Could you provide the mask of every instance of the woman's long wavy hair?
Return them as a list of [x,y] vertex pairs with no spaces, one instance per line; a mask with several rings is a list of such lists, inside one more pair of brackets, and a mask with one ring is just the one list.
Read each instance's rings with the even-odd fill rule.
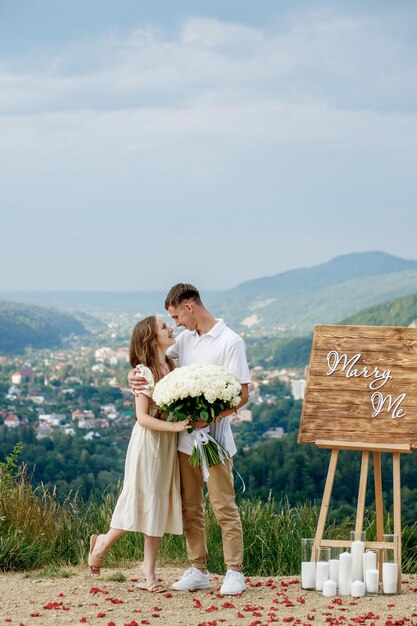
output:
[[[157,340],[158,330],[155,316],[150,316],[137,323],[133,331],[130,344],[130,363],[133,369],[139,364],[145,365],[151,370],[156,382],[160,380],[164,375],[157,358],[158,352],[158,345]],[[166,356],[165,360],[171,372],[175,368],[172,360]]]

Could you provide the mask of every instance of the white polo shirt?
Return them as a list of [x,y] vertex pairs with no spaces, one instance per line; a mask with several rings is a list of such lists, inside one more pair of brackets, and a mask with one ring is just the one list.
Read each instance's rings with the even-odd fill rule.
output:
[[[238,376],[242,384],[250,383],[251,378],[246,356],[246,351],[243,339],[223,322],[220,318],[208,333],[200,335],[195,331],[184,330],[177,338],[175,344],[168,349],[167,356],[178,360],[180,366],[195,364],[199,363],[221,365]],[[230,415],[215,423],[211,424],[209,428],[211,434],[232,456],[237,452],[230,424]],[[192,444],[190,436],[187,432],[180,432],[178,439],[178,450],[190,455],[192,451]]]

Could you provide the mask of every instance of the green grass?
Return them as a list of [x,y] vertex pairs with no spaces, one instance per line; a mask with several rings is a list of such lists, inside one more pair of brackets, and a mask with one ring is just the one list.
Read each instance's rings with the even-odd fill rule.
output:
[[33,579],[46,578],[70,578],[72,574],[67,570],[59,568],[53,565],[48,565],[41,570],[31,571],[26,573],[24,577]]
[[[80,499],[77,494],[70,494],[62,504],[57,501],[56,494],[43,488],[34,489],[23,470],[18,471],[17,475],[4,479],[4,464],[0,472],[0,571],[23,571],[38,570],[35,575],[51,577],[71,575],[63,567],[85,565],[88,551],[89,537],[92,533],[106,532],[118,496],[109,492],[92,498],[87,502]],[[245,547],[244,571],[248,576],[298,575],[300,571],[300,556],[301,537],[314,537],[318,516],[318,507],[306,503],[294,507],[286,500],[275,502],[271,496],[267,502],[253,499],[242,500],[239,506],[243,528]],[[112,548],[106,556],[106,566],[116,568],[132,565],[143,557],[143,536],[139,533],[126,533]],[[210,505],[206,499],[206,525],[209,550],[209,570],[214,573],[224,573],[221,533]],[[182,536],[166,535],[161,542],[158,561],[160,565],[185,565],[187,561],[185,541]],[[410,527],[404,527],[402,539],[404,573],[417,573],[417,523]],[[347,539],[355,523],[351,517],[341,522],[328,523],[325,538]],[[368,540],[375,538],[375,520],[370,516],[365,525]],[[388,518],[386,532],[392,531],[392,522]],[[121,580],[124,574],[116,573],[117,580]]]
[[124,582],[127,580],[125,575],[120,572],[115,572],[115,573],[107,577],[105,580],[113,582]]

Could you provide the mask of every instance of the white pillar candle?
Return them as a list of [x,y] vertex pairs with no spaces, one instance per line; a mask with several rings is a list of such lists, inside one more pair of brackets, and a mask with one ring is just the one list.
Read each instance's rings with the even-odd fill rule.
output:
[[334,581],[337,585],[338,582],[339,574],[339,560],[337,559],[331,559],[329,562],[329,579]]
[[376,552],[371,550],[367,550],[364,554],[364,572],[369,569],[373,570],[377,569],[377,557]]
[[316,563],[312,561],[306,561],[302,562],[301,575],[301,587],[304,589],[315,589],[316,583]]
[[323,596],[328,597],[334,597],[336,594],[337,586],[336,588],[336,583],[334,580],[328,579],[330,580],[325,580],[323,583]]
[[354,580],[350,588],[350,595],[354,598],[360,598],[365,595],[365,583],[361,580]]
[[351,583],[351,596],[354,597],[361,597],[365,595],[365,583],[362,581],[356,580]]
[[339,558],[339,582],[338,586],[340,595],[350,595],[351,590],[352,558],[350,552],[343,552]]
[[363,541],[352,541],[351,549],[352,559],[352,581],[363,581],[363,557],[365,545]]
[[397,590],[397,582],[398,570],[397,563],[391,562],[384,562],[383,565],[383,573],[382,578],[383,594],[396,594]]
[[[377,552],[370,550],[364,551],[363,560],[363,579],[365,583],[366,592],[373,593],[377,593],[379,589],[375,590],[374,574],[371,574],[368,578],[367,573],[369,571],[375,572],[377,569]],[[367,581],[368,579],[371,588],[369,590]]]
[[379,578],[377,569],[373,569],[367,568],[365,574],[365,582],[366,592],[370,594],[378,594],[378,586],[379,582],[378,578]]
[[323,591],[323,582],[329,579],[329,561],[318,561],[316,564],[316,591]]

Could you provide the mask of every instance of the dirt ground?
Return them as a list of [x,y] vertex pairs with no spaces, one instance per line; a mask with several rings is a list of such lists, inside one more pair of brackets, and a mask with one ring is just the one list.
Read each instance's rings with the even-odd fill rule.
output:
[[[346,625],[365,624],[369,626],[417,626],[417,576],[403,576],[402,594],[395,596],[324,598],[314,592],[301,590],[299,578],[284,577],[276,578],[247,578],[247,591],[240,596],[220,596],[218,592],[221,582],[219,577],[211,576],[212,589],[194,592],[174,592],[168,586],[181,575],[182,568],[159,568],[158,573],[167,585],[167,591],[152,594],[135,588],[137,572],[134,568],[113,570],[104,568],[100,577],[90,575],[87,569],[70,569],[70,578],[45,578],[32,573],[26,578],[24,573],[0,574],[0,625],[8,623],[20,626],[53,626],[87,624],[97,626],[140,626],[144,624],[182,626],[258,626],[271,624]],[[126,582],[116,582],[108,579],[118,571],[126,577]]]

